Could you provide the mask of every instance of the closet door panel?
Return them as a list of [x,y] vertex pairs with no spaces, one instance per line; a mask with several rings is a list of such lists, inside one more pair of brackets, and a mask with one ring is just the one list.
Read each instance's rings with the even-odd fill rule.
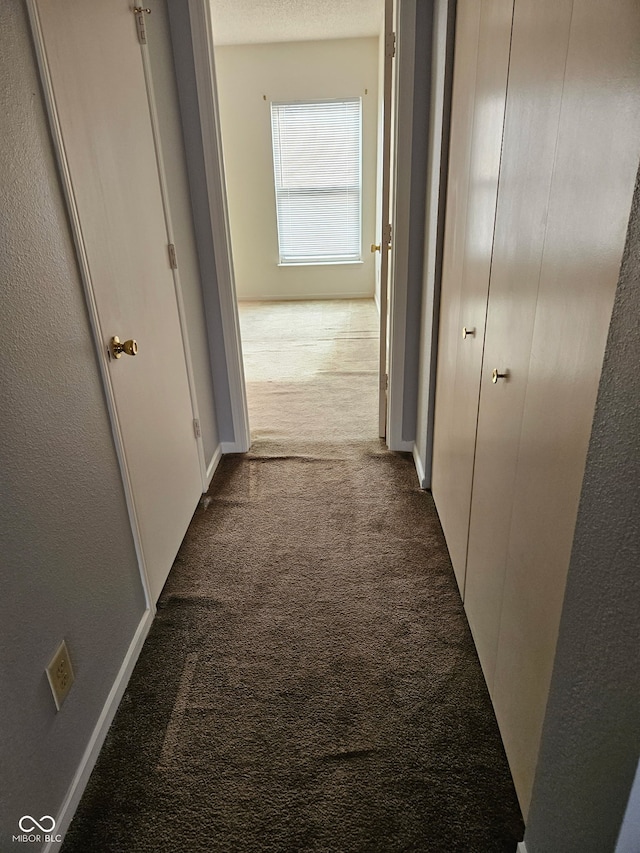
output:
[[[468,550],[465,607],[487,683],[495,703],[493,688],[515,479],[540,272],[568,46],[572,0],[518,0],[515,4],[506,112],[482,373]],[[493,369],[506,376],[492,382]]]
[[[456,47],[453,86],[450,153],[437,378],[432,489],[443,527],[460,591],[464,595],[466,557],[480,373],[504,116],[513,6],[513,0],[461,0],[458,5],[456,23]],[[471,332],[463,339],[463,326]]]
[[[471,466],[465,465],[457,448],[465,445],[453,434],[455,412],[461,410],[456,395],[456,381],[460,319],[467,202],[469,193],[469,180],[481,4],[470,0],[462,0],[457,9],[448,178],[438,350],[432,479],[432,493],[437,507],[461,594],[463,590],[466,555],[465,505],[468,520],[471,486]],[[457,475],[449,476],[455,469]]]
[[558,140],[532,342],[518,462],[512,497],[511,527],[493,697],[506,749],[524,812],[528,808],[549,687],[585,461],[607,333],[622,254],[640,148],[640,8],[635,0],[574,0]]

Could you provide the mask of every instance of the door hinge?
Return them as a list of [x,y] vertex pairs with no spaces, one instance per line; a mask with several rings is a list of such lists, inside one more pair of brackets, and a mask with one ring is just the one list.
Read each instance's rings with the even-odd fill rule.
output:
[[178,267],[176,251],[174,243],[169,243],[168,246],[169,261],[171,269],[177,269]]
[[382,243],[387,249],[391,249],[392,237],[392,224],[388,223],[383,226]]
[[194,431],[196,438],[200,438],[201,436],[201,429],[199,419],[194,419],[193,422]]
[[144,14],[151,14],[151,8],[137,7],[137,6],[132,9],[136,19],[136,23],[138,39],[140,44],[146,44],[147,42],[145,21]]
[[396,33],[392,32],[386,36],[385,43],[385,56],[395,57],[396,53]]
[[387,372],[385,375],[385,392],[388,392],[389,382],[389,376]]

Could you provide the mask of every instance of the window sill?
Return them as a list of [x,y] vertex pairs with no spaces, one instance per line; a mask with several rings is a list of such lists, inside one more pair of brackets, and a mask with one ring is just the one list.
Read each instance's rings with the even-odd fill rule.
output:
[[361,265],[365,262],[362,260],[358,260],[354,261],[320,261],[280,262],[276,265],[279,267],[288,267],[311,266],[320,266],[353,265]]

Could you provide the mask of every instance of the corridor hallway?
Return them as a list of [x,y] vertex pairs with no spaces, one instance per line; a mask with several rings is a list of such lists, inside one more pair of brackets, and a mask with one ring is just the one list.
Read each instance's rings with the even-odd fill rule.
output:
[[247,853],[356,853],[406,851],[441,853],[513,853],[524,830],[502,745],[431,497],[419,489],[411,456],[388,452],[377,436],[377,317],[372,302],[241,304],[241,321],[253,442],[250,453],[224,458],[192,522],[158,604],[157,616],[62,850],[66,853],[155,853],[159,851]]

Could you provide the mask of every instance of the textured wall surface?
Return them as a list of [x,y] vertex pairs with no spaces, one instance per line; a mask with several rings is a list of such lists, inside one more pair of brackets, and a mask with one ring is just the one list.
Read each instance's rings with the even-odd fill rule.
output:
[[215,0],[213,7],[216,40],[221,44],[240,44],[301,41],[323,39],[358,38],[378,35],[378,26],[383,13],[383,0],[351,0],[347,3],[342,0],[324,0],[320,3],[315,0],[270,0],[266,3],[253,0]]
[[[22,814],[56,816],[143,612],[145,604],[99,372],[47,124],[24,3],[20,0],[4,0],[0,7],[0,279],[2,283],[0,382],[2,402],[0,409],[0,580],[0,673],[0,850],[12,849],[11,837]],[[62,637],[67,639],[77,678],[60,713],[56,712],[44,670]]]
[[637,514],[640,503],[640,324],[640,183],[637,184],[603,366],[572,553],[554,670],[525,842],[529,853],[553,853],[574,849],[586,853],[613,853],[640,756],[640,669],[638,665],[638,638],[640,631],[640,527]]
[[177,89],[167,11],[165,0],[154,0],[151,5],[152,13],[147,19],[148,45],[156,103],[162,141],[162,151],[165,168],[180,280],[188,328],[189,340],[206,463],[209,464],[218,446],[218,438],[212,378],[199,265],[195,240]]

